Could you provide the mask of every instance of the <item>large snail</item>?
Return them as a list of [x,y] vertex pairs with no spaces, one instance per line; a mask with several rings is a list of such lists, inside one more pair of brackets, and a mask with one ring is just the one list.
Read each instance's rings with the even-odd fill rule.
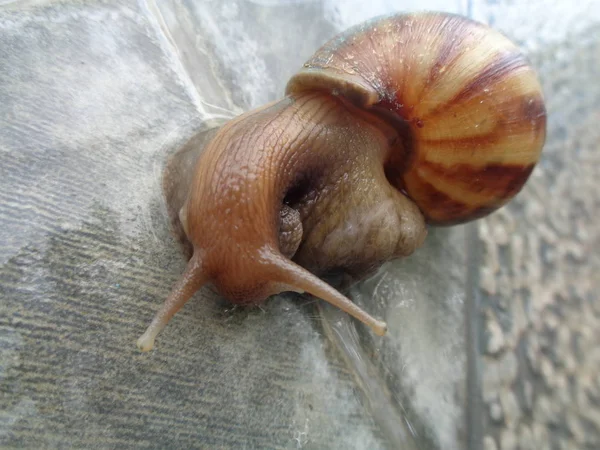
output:
[[283,99],[244,114],[223,126],[203,149],[200,145],[173,158],[166,168],[164,181],[169,212],[175,229],[190,252],[187,269],[137,345],[143,351],[152,349],[155,337],[182,305],[204,284],[211,281],[221,295],[238,304],[258,303],[282,291],[307,292],[335,305],[371,327],[377,335],[385,334],[386,324],[375,319],[317,276],[339,269],[358,278],[389,260],[411,254],[426,237],[426,224],[449,225],[479,218],[501,207],[520,191],[539,158],[545,139],[546,116],[541,87],[533,70],[515,45],[497,31],[463,17],[435,12],[381,17],[355,27],[329,41],[290,79]]

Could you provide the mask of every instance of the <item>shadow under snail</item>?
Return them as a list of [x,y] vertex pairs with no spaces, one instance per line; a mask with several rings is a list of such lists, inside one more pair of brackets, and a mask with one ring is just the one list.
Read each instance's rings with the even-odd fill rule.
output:
[[193,146],[170,160],[163,179],[171,221],[190,258],[186,269],[137,345],[147,352],[166,323],[201,286],[210,281],[221,295],[237,304],[254,304],[283,291],[307,292],[335,305],[367,325],[378,335],[384,335],[387,325],[369,315],[318,276],[338,269],[358,279],[391,259],[409,255],[425,241],[426,225],[452,225],[480,218],[502,206],[520,191],[538,160],[545,140],[546,112],[538,78],[518,48],[500,33],[464,17],[441,13],[421,13],[380,17],[347,30],[321,47],[287,83],[285,98],[237,117],[220,128],[204,148]]

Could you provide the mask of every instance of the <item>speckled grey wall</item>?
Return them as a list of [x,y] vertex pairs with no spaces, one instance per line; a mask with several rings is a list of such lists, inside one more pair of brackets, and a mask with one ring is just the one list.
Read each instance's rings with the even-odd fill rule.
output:
[[[506,208],[479,223],[479,232],[482,242],[482,267],[480,281],[482,296],[481,328],[483,339],[483,411],[486,449],[595,448],[600,447],[600,388],[598,347],[600,343],[600,229],[597,218],[600,213],[600,191],[597,186],[600,175],[600,130],[597,125],[600,118],[600,94],[597,81],[600,77],[600,10],[597,3],[585,2],[576,6],[559,4],[556,12],[547,12],[542,5],[529,5],[525,12],[535,19],[533,23],[517,18],[517,11],[510,8],[491,8],[488,12],[492,18],[501,13],[496,22],[499,27],[522,42],[540,73],[547,100],[549,118],[547,143],[542,160],[522,193]],[[532,26],[540,31],[532,34]]]

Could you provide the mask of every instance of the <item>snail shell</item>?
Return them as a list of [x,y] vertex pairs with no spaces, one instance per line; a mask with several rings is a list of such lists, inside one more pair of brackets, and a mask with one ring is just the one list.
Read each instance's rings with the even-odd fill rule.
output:
[[236,303],[257,303],[282,291],[308,292],[335,305],[371,327],[376,334],[385,334],[386,324],[370,316],[317,276],[338,269],[358,278],[388,260],[408,255],[421,245],[426,235],[425,223],[449,225],[481,217],[505,204],[521,189],[539,158],[545,138],[546,117],[539,81],[521,53],[507,38],[483,25],[458,16],[436,13],[384,16],[353,28],[325,44],[288,83],[285,98],[236,118],[214,133],[207,144],[193,139],[166,167],[164,183],[172,223],[190,258],[186,270],[137,345],[144,351],[151,349],[156,336],[174,314],[203,284],[211,282],[221,294]]
[[440,225],[455,224],[482,217],[502,206],[518,193],[528,178],[539,158],[545,140],[546,114],[541,88],[536,75],[518,48],[503,35],[484,25],[456,15],[424,13],[379,18],[354,27],[325,44],[287,84],[286,94],[318,89],[329,91],[391,121],[403,138],[385,169],[390,181],[415,201],[429,223]]

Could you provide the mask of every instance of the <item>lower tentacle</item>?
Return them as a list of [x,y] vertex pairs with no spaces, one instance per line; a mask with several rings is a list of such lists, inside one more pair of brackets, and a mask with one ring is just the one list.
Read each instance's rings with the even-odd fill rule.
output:
[[153,347],[156,336],[163,330],[169,321],[207,280],[206,276],[203,274],[201,262],[195,253],[188,263],[185,271],[172,290],[168,298],[154,317],[151,323],[145,332],[137,341],[137,347],[144,352],[150,351]]

